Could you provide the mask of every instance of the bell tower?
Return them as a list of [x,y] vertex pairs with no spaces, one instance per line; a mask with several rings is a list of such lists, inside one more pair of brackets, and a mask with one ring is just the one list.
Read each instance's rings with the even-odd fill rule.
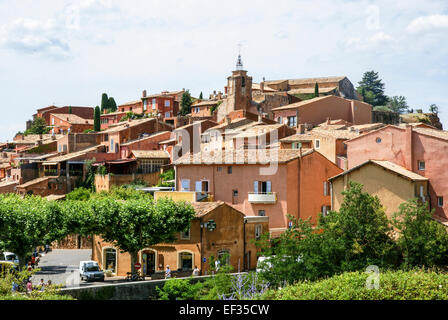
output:
[[228,102],[229,106],[232,111],[239,110],[244,110],[248,111],[251,106],[252,98],[252,77],[249,77],[246,70],[244,70],[242,61],[240,53],[237,60],[236,69],[228,79],[227,89],[228,97]]

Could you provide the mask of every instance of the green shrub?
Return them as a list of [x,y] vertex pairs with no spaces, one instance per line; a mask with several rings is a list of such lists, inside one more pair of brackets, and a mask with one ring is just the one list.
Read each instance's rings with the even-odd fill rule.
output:
[[262,298],[270,300],[448,300],[448,275],[434,272],[426,272],[422,270],[414,270],[412,271],[389,271],[379,274],[379,288],[368,289],[366,283],[370,274],[359,272],[346,273],[315,282],[301,282],[295,285],[286,287],[279,290],[271,290],[265,293]]
[[191,283],[190,279],[171,279],[166,282],[161,290],[158,286],[156,289],[160,300],[197,300],[199,296],[200,291],[202,287],[202,283],[198,282],[194,284]]
[[66,198],[67,200],[86,201],[90,199],[91,195],[91,191],[83,187],[80,187],[71,192],[72,193],[67,194]]

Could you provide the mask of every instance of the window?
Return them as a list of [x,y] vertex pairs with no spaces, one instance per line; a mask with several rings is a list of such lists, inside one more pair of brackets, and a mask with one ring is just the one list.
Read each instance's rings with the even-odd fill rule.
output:
[[266,210],[259,210],[258,212],[258,216],[266,216],[265,211]]
[[272,192],[271,181],[254,181],[254,193],[259,193],[264,194]]
[[244,87],[246,86],[246,81],[245,77],[242,77],[242,82],[241,86]]
[[169,112],[165,112],[165,118],[169,118],[171,115],[171,113]]
[[443,197],[437,197],[437,201],[438,207],[443,208]]
[[232,166],[228,166],[227,170],[228,168],[227,172],[228,170],[228,174],[232,174]]
[[238,197],[238,190],[232,190],[233,197]]
[[329,196],[330,194],[330,184],[326,181],[325,180],[323,184],[324,190],[324,196]]
[[300,149],[302,148],[302,143],[292,143],[292,149],[297,149],[295,150]]
[[110,144],[110,151],[113,152],[114,150],[114,141],[115,140],[111,139]]
[[418,164],[418,170],[420,171],[424,171],[425,169],[425,161],[420,161],[419,159]]
[[282,124],[282,117],[281,116],[277,118],[277,122],[280,124]]
[[111,270],[113,272],[111,273],[116,273],[116,261],[117,263],[116,254],[116,249],[112,248],[106,248],[108,249],[104,249],[104,263],[103,268],[107,270]]
[[190,227],[188,230],[180,233],[180,239],[183,240],[190,240]]
[[322,214],[324,217],[328,215],[328,206],[322,206],[322,211],[321,209]]
[[288,126],[295,127],[297,124],[297,117],[295,116],[290,116],[286,119],[288,119],[288,123],[287,121]]
[[261,224],[257,224],[255,227],[255,239],[258,240],[261,238],[262,232],[262,226]]
[[217,171],[220,172],[222,172],[222,167],[217,167]]
[[186,179],[185,179],[181,181],[181,186],[182,190],[180,191],[190,191],[190,180]]
[[195,190],[197,192],[208,192],[209,190],[209,182],[207,181],[196,181]]
[[165,100],[165,107],[170,107],[171,103],[170,105],[170,100]]
[[230,255],[229,251],[224,249],[225,250],[220,250],[218,253],[217,258],[221,266],[225,265],[229,265],[230,263]]
[[317,139],[315,141],[315,149],[320,149],[320,141],[321,140]]
[[186,252],[182,252],[180,253],[179,254],[179,269],[184,270],[189,270],[193,269],[193,257],[192,253]]
[[382,141],[383,140],[379,137],[376,138],[376,143],[380,144]]
[[156,109],[156,99],[152,99],[152,109]]
[[146,98],[143,102],[143,110],[146,111],[147,109],[147,102]]

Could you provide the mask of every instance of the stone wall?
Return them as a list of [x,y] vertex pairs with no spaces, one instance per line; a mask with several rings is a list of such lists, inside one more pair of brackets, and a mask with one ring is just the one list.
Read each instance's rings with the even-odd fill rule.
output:
[[399,123],[400,121],[400,114],[398,113],[385,111],[373,110],[372,113],[372,123],[379,123],[390,124],[394,125]]
[[[80,300],[153,300],[157,299],[157,287],[161,288],[168,280],[165,279],[161,280],[129,282],[107,285],[97,285],[84,287],[70,288],[63,288],[60,293],[63,295],[68,295]],[[204,281],[212,276],[201,276],[192,278],[190,282],[195,283],[199,281]]]
[[58,241],[53,242],[52,244],[52,248],[55,249],[92,249],[92,238],[90,237],[83,237],[79,235],[68,235],[65,239]]
[[159,181],[160,175],[159,171],[155,173],[147,174],[118,175],[104,175],[106,176],[96,175],[95,178],[95,184],[97,192],[105,191],[109,191],[112,186],[120,186],[131,183],[136,180],[142,180],[146,182],[150,186],[156,185]]

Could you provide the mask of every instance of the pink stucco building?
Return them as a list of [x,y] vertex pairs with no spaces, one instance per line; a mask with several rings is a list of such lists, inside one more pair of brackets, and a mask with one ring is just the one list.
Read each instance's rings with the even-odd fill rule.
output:
[[348,168],[350,169],[363,163],[369,160],[385,160],[390,161],[429,179],[430,208],[435,210],[436,219],[448,220],[448,172],[446,168],[448,164],[448,132],[432,129],[409,126],[392,126],[390,125],[385,127],[347,141],[347,148]]
[[[278,150],[278,158],[274,161],[269,161],[271,157],[270,151],[266,151],[266,158],[255,155],[256,151],[242,150],[230,150],[222,153],[222,161],[218,163],[215,158],[199,153],[194,157],[189,154],[175,161],[177,191],[193,191],[209,193],[215,200],[222,200],[248,216],[268,216],[271,233],[280,233],[288,227],[288,215],[305,220],[309,218],[315,223],[320,212],[325,212],[330,209],[331,201],[327,179],[342,172],[338,167],[318,152],[313,150],[298,150]],[[259,169],[265,170],[270,167],[276,167],[275,172],[264,172]],[[233,163],[228,162],[229,158],[234,159]]]

